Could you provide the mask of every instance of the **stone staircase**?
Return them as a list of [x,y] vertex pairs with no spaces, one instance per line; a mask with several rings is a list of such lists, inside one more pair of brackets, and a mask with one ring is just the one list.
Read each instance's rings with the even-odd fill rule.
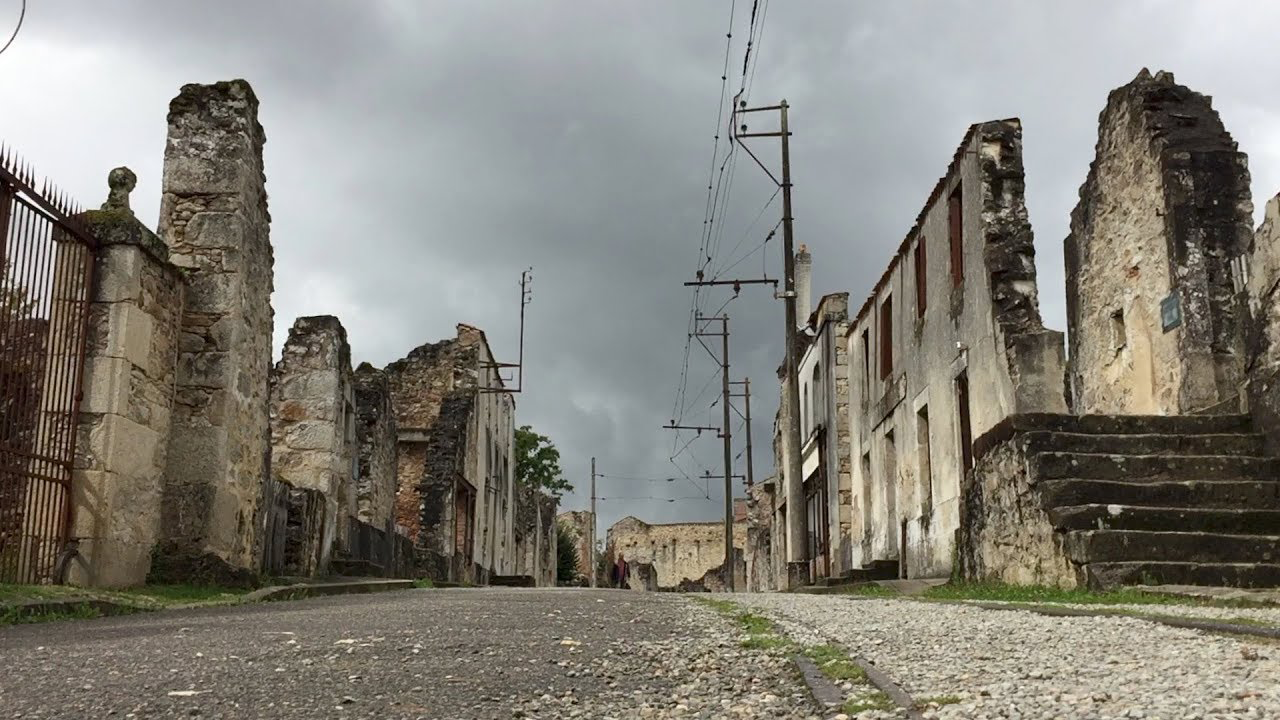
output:
[[1247,587],[1280,587],[1280,459],[1264,455],[1262,436],[1253,432],[1247,416],[1058,416],[1052,427],[1025,432],[1028,470],[1055,532],[1061,534],[1068,559],[1080,569],[1082,579],[1092,588],[1147,584],[1175,584]]
[[835,587],[886,580],[899,580],[899,562],[895,560],[875,560],[869,565],[835,576],[820,578],[814,583],[814,587]]

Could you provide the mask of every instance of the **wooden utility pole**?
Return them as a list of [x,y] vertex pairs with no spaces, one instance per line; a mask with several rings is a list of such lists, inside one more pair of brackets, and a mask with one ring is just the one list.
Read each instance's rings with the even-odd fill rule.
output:
[[588,555],[590,566],[590,583],[592,588],[598,587],[598,564],[596,556],[597,519],[596,512],[596,457],[591,457],[591,522],[590,543]]
[[725,510],[724,524],[725,542],[725,559],[724,563],[726,587],[731,592],[735,591],[734,584],[733,509],[732,438],[730,413],[732,396],[729,375],[729,334],[728,317],[723,315],[716,317],[696,317],[697,322],[719,322],[721,326],[719,333],[703,332],[701,327],[695,327],[695,337],[707,337],[720,336],[722,340],[722,350],[720,358],[722,381],[722,426],[720,434],[723,441]]
[[[783,218],[784,290],[781,295],[785,302],[785,408],[788,419],[784,441],[785,471],[785,495],[787,507],[787,533],[788,587],[807,585],[809,581],[807,516],[803,486],[799,421],[800,411],[798,376],[796,298],[789,142],[788,103],[784,100],[775,106],[747,108],[744,101],[735,110],[731,129],[735,140],[780,188],[783,201]],[[779,137],[781,142],[781,178],[776,178],[742,140],[756,137]],[[779,131],[749,133],[745,124],[739,125],[739,118],[747,113],[779,111],[780,122]]]
[[753,472],[753,461],[751,415],[750,404],[750,379],[746,378],[744,381],[732,383],[744,386],[744,390],[741,396],[744,400],[744,410],[743,417],[745,424],[745,431],[746,435],[745,440],[747,461],[746,468],[746,484],[748,488],[754,485]]

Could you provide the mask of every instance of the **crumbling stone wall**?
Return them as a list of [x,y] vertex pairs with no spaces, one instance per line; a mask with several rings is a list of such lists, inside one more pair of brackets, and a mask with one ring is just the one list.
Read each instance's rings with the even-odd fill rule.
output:
[[1171,73],[1150,74],[1145,68],[1132,82],[1113,91],[1100,117],[1097,156],[1082,187],[1065,246],[1073,408],[1076,413],[1183,414],[1206,411],[1236,411],[1245,355],[1243,343],[1244,306],[1237,300],[1230,262],[1247,251],[1252,238],[1251,207],[1247,161],[1225,129],[1209,98],[1176,83]]
[[396,521],[424,552],[423,561],[429,568],[448,568],[449,578],[481,581],[490,574],[509,575],[516,566],[514,476],[514,401],[505,392],[483,331],[460,323],[456,338],[421,346],[386,368],[398,425],[399,451]]
[[563,513],[558,516],[559,523],[566,528],[567,535],[573,539],[577,555],[577,572],[580,577],[589,582],[592,576],[592,564],[595,554],[592,549],[592,531],[595,521],[595,515],[589,511],[572,511]]
[[[845,342],[850,360],[851,462],[853,470],[850,563],[854,568],[885,560],[899,560],[909,577],[947,576],[951,570],[965,455],[961,432],[965,418],[974,439],[1013,412],[1065,412],[1064,390],[1063,334],[1044,328],[1039,314],[1032,231],[1025,206],[1021,123],[1015,118],[972,125],[879,282],[853,319]],[[961,386],[968,386],[968,416],[961,418]],[[881,340],[890,338],[891,358],[887,358]]]
[[[723,589],[722,568],[725,560],[724,525],[718,522],[696,523],[649,524],[629,516],[612,525],[607,534],[607,543],[614,558],[624,560],[633,570],[642,565],[652,565],[656,574],[656,584],[659,589],[691,589]],[[735,570],[739,588],[746,585],[745,559],[742,551],[746,547],[747,529],[745,522],[736,522],[734,526]]]
[[748,488],[745,555],[746,575],[746,589],[750,592],[767,592],[782,589],[780,580],[785,577],[783,554],[780,547],[785,541],[775,523],[775,479],[771,478]]
[[75,526],[71,536],[80,538],[79,552],[70,569],[69,580],[74,584],[101,587],[126,587],[144,583],[150,570],[152,551],[161,534],[162,499],[178,356],[178,338],[185,284],[164,243],[132,215],[127,199],[137,180],[126,167],[111,172],[112,197],[101,210],[86,212],[81,218],[100,246],[94,261],[96,279],[90,301],[80,413],[76,430],[76,453],[72,479]]
[[533,577],[535,587],[555,587],[557,576],[557,554],[556,511],[560,500],[544,493],[521,486],[517,491],[516,498],[514,540],[516,551],[514,575]]
[[397,426],[386,374],[367,363],[362,363],[354,372],[356,411],[357,415],[358,471],[356,487],[357,517],[362,521],[384,530],[393,524],[394,506],[397,484]]
[[270,456],[268,379],[271,365],[273,263],[262,156],[264,133],[258,121],[258,101],[247,81],[236,80],[208,85],[185,85],[169,107],[159,234],[169,247],[172,262],[185,270],[188,286],[179,341],[177,385],[167,459],[162,525],[167,541],[161,551],[172,557],[205,558],[229,571],[255,571],[260,559],[260,502]]
[[357,512],[355,468],[357,445],[354,381],[346,332],[339,320],[332,316],[299,317],[291,328],[280,360],[274,368],[271,379],[271,470],[275,477],[295,489],[319,491],[324,500],[323,522],[318,523],[319,539],[300,535],[290,540],[319,546],[318,571],[327,568],[335,548],[346,548],[352,517]]
[[1247,338],[1248,406],[1257,429],[1265,434],[1268,450],[1273,453],[1280,452],[1280,331],[1280,194],[1266,203],[1263,222],[1257,229],[1247,260],[1248,274],[1247,295],[1250,301],[1250,320]]

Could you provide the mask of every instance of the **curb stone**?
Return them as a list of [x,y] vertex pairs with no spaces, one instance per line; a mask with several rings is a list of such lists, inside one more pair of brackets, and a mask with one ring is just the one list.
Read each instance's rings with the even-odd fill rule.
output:
[[14,603],[0,604],[0,612],[14,611],[16,618],[25,618],[33,616],[69,613],[85,608],[97,610],[103,616],[115,616],[154,611],[160,608],[119,602],[84,596],[18,602]]
[[834,714],[838,714],[844,702],[844,695],[834,684],[809,658],[801,654],[795,654],[792,659],[799,670],[805,684],[815,702],[823,712],[825,717],[830,717]]
[[362,594],[414,588],[414,580],[393,579],[327,583],[301,583],[263,588],[246,594],[241,601],[245,603],[300,599],[311,597],[346,594]]

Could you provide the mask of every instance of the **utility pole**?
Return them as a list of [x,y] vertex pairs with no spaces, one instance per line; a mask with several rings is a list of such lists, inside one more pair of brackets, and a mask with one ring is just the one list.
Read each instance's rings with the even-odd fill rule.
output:
[[[784,447],[786,478],[788,587],[807,585],[809,581],[807,517],[803,487],[799,425],[800,410],[796,348],[797,327],[790,163],[789,144],[788,103],[784,99],[776,106],[747,108],[744,100],[734,112],[731,129],[734,139],[780,187],[783,201],[784,304],[785,310],[785,366],[787,426]],[[780,182],[745,144],[742,139],[752,137],[779,137],[781,142],[781,177]],[[779,132],[748,133],[746,125],[738,126],[738,116],[753,112],[779,111],[780,123]]]
[[598,587],[597,567],[598,563],[595,556],[596,550],[597,519],[596,512],[596,457],[591,457],[591,525],[589,553],[591,588]]
[[722,331],[718,333],[708,333],[695,326],[695,334],[698,338],[719,335],[722,340],[721,366],[722,384],[722,423],[721,438],[723,438],[725,511],[724,525],[725,541],[725,582],[730,593],[735,591],[734,572],[732,459],[732,433],[730,427],[731,382],[729,378],[729,334],[728,317],[723,315],[716,317],[697,317],[697,322],[720,322]]

